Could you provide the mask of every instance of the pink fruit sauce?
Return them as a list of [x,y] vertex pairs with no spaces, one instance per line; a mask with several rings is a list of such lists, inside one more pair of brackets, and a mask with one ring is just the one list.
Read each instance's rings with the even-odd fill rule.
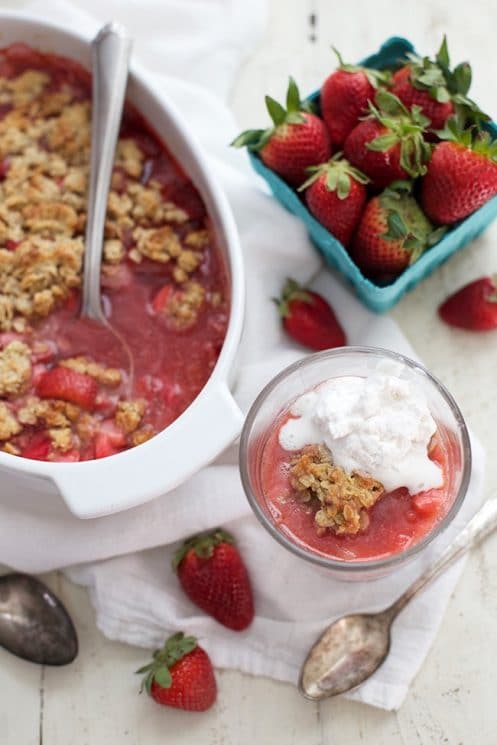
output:
[[[227,271],[200,195],[151,127],[131,105],[126,105],[115,163],[107,218],[102,279],[103,307],[110,323],[125,339],[134,362],[134,375],[131,380],[122,348],[105,328],[78,318],[86,209],[85,199],[90,146],[91,78],[77,62],[16,44],[0,52],[0,82],[5,90],[0,108],[0,204],[12,206],[1,215],[0,250],[0,451],[41,460],[76,461],[108,456],[140,443],[167,427],[187,408],[209,379],[222,347],[229,319],[230,293]],[[69,372],[58,390],[43,384],[44,376],[69,361],[79,367],[76,374]],[[110,382],[90,368],[92,363],[117,373],[117,379]],[[81,390],[98,389],[81,404]],[[82,366],[74,358],[86,358]]]
[[429,457],[442,468],[444,479],[443,487],[411,495],[405,487],[385,494],[368,512],[369,524],[365,530],[356,534],[338,535],[329,528],[320,536],[313,518],[320,505],[317,499],[304,503],[298,500],[290,485],[288,475],[291,461],[300,453],[283,449],[279,441],[279,432],[291,415],[284,412],[274,425],[261,449],[260,464],[260,486],[263,496],[261,500],[263,507],[276,527],[292,541],[307,551],[329,558],[346,561],[381,559],[404,551],[424,538],[446,515],[454,500],[454,491],[451,487],[451,470],[456,467],[457,450],[450,434],[439,429],[432,439]]

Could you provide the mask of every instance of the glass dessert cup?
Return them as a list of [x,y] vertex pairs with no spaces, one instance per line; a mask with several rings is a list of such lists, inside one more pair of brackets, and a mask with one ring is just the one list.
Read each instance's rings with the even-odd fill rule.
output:
[[[256,516],[268,532],[283,546],[301,558],[332,571],[340,579],[373,579],[384,575],[405,564],[442,533],[452,521],[460,508],[466,494],[471,474],[471,449],[468,431],[458,406],[443,384],[418,363],[404,356],[384,349],[368,347],[345,347],[315,354],[297,362],[285,369],[264,388],[250,409],[242,432],[240,446],[240,469],[242,481],[248,500]],[[350,554],[341,558],[306,543],[302,535],[297,535],[284,524],[285,516],[279,519],[266,489],[268,466],[268,443],[285,420],[285,414],[301,395],[334,378],[353,377],[364,378],[376,371],[380,363],[396,363],[395,374],[413,383],[422,395],[437,426],[437,434],[444,456],[444,482],[443,487],[444,501],[429,530],[405,541],[405,546],[400,540],[397,549],[383,551],[381,555],[369,558],[357,558]],[[381,500],[371,510],[373,520],[375,507],[381,504]],[[384,500],[391,499],[394,495],[385,495]],[[411,496],[405,491],[404,500]]]

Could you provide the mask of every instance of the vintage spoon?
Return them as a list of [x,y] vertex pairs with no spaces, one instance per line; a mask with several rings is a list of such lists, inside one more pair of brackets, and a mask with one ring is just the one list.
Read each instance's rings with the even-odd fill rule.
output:
[[84,264],[81,315],[101,323],[108,324],[102,309],[100,283],[105,221],[115,152],[121,121],[128,75],[129,60],[131,51],[131,40],[123,27],[115,23],[110,23],[103,27],[92,42],[92,63],[93,81],[92,104],[92,129],[90,170]]
[[35,663],[50,665],[64,665],[73,661],[78,654],[78,639],[72,620],[61,602],[47,586],[32,576],[14,573],[0,576],[0,645],[17,656]]
[[390,648],[390,628],[397,615],[414,596],[477,543],[497,529],[497,497],[484,503],[472,519],[436,561],[390,606],[381,612],[366,614],[355,614],[343,617],[331,624],[312,647],[302,667],[299,683],[299,691],[307,699],[317,701],[343,693],[357,687],[371,676],[385,660]]
[[92,43],[92,67],[93,79],[92,102],[92,129],[90,167],[82,294],[80,316],[98,323],[112,333],[125,355],[130,381],[133,377],[133,358],[126,340],[109,322],[104,313],[101,300],[101,275],[105,222],[115,153],[121,122],[127,83],[132,41],[124,27],[114,22],[103,26]]

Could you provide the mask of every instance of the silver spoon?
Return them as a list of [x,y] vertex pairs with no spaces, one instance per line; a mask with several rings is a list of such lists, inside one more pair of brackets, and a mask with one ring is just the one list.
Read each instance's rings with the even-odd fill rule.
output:
[[299,690],[306,699],[317,701],[352,690],[369,678],[382,664],[389,653],[391,625],[399,613],[414,596],[477,543],[482,540],[497,528],[497,497],[485,502],[469,523],[431,566],[391,605],[381,612],[348,615],[332,623],[312,647],[302,667],[299,682]]
[[125,355],[128,372],[128,386],[132,382],[134,371],[134,360],[126,340],[111,324],[103,311],[101,299],[101,275],[105,222],[116,147],[121,123],[127,83],[132,42],[125,28],[119,24],[113,22],[103,26],[92,43],[92,67],[93,79],[92,102],[92,127],[90,169],[81,308],[80,316],[95,322],[109,331],[117,341]]
[[73,661],[78,654],[78,639],[72,620],[61,602],[47,586],[35,578],[24,574],[8,574],[0,577],[0,645],[15,655],[35,663],[50,665],[64,665]]
[[92,131],[90,169],[82,296],[80,316],[90,318],[104,325],[109,325],[102,310],[100,284],[105,221],[116,146],[122,117],[132,42],[124,28],[117,23],[109,23],[102,28],[92,42],[92,65],[93,81],[92,104]]

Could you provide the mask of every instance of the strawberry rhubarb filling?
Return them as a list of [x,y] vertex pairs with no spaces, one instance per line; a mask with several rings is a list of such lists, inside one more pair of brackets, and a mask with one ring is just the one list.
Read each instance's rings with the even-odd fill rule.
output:
[[290,408],[282,413],[268,435],[262,452],[261,484],[266,510],[278,529],[300,546],[324,556],[349,561],[383,558],[403,551],[419,542],[447,513],[453,502],[451,469],[456,468],[450,434],[434,420],[419,386],[390,364],[380,366],[367,377],[344,376],[327,381],[299,397]]
[[142,443],[172,423],[196,397],[212,373],[224,340],[229,314],[229,285],[225,266],[200,196],[148,123],[127,104],[118,143],[107,212],[102,277],[103,308],[113,327],[125,338],[133,360],[133,376],[124,361],[122,347],[106,330],[78,317],[82,270],[90,146],[91,78],[83,68],[69,59],[41,53],[20,43],[0,51],[0,449],[11,454],[42,460],[77,461],[107,456]]

